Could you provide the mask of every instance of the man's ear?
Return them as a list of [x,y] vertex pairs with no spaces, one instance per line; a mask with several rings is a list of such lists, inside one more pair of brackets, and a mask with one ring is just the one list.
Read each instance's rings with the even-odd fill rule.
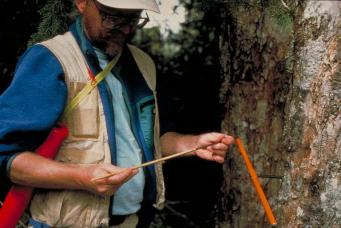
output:
[[76,5],[80,13],[82,14],[85,10],[87,3],[87,1],[90,1],[88,0],[75,0]]

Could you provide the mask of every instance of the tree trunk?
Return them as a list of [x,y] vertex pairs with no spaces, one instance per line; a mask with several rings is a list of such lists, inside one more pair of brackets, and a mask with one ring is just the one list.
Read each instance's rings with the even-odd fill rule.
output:
[[[337,1],[308,1],[302,9],[302,13],[295,22],[296,43],[295,50],[295,59],[293,83],[291,91],[292,95],[287,98],[286,119],[283,148],[287,148],[286,163],[282,188],[279,194],[279,205],[282,210],[282,223],[291,226],[308,225],[314,227],[341,227],[341,221],[341,108],[341,74],[340,70],[341,38],[341,3]],[[293,131],[290,129],[298,129]]]
[[[226,114],[222,124],[223,131],[241,137],[253,163],[279,224],[284,227],[298,227],[303,225],[309,227],[335,227],[341,224],[341,113],[340,109],[341,101],[340,46],[340,1],[293,1],[288,4],[280,0],[270,0],[265,3],[240,1],[241,3],[232,2],[226,3],[222,14],[224,21],[221,38],[221,61],[224,81],[221,91],[221,99],[226,105]],[[222,211],[219,224],[223,227],[262,227],[268,224],[264,211],[257,197],[244,164],[237,150],[232,149],[224,166],[225,180],[221,205]]]

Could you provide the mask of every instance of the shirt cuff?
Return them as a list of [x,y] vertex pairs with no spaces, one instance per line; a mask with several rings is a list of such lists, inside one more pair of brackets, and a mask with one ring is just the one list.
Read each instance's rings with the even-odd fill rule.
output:
[[10,179],[10,172],[13,160],[21,153],[16,153],[14,154],[8,159],[6,167],[6,174],[9,179]]

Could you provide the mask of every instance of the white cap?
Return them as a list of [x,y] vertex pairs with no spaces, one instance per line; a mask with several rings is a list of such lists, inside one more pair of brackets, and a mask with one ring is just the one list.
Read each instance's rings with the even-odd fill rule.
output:
[[148,10],[153,11],[157,13],[160,13],[160,10],[155,0],[98,0],[96,1],[103,5],[108,7],[120,9],[129,9],[144,10]]

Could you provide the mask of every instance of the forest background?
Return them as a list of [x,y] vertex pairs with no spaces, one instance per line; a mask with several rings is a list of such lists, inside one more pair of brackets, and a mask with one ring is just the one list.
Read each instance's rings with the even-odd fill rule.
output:
[[[159,92],[168,99],[179,133],[194,134],[211,131],[220,131],[240,136],[245,144],[280,225],[284,227],[304,226],[311,227],[336,227],[341,224],[341,91],[340,54],[341,8],[339,1],[250,0],[180,0],[179,4],[186,9],[185,20],[177,33],[170,31],[164,36],[158,27],[149,28],[138,32],[133,42],[152,56],[158,67]],[[266,227],[267,222],[264,212],[257,198],[242,160],[236,149],[232,147],[223,166],[193,158],[178,159],[166,163],[164,168],[167,188],[167,202],[165,210],[159,213],[154,222],[153,227]],[[1,26],[0,41],[0,94],[10,84],[18,57],[32,44],[66,31],[75,15],[71,0],[27,0],[18,2],[2,0],[0,19]]]

